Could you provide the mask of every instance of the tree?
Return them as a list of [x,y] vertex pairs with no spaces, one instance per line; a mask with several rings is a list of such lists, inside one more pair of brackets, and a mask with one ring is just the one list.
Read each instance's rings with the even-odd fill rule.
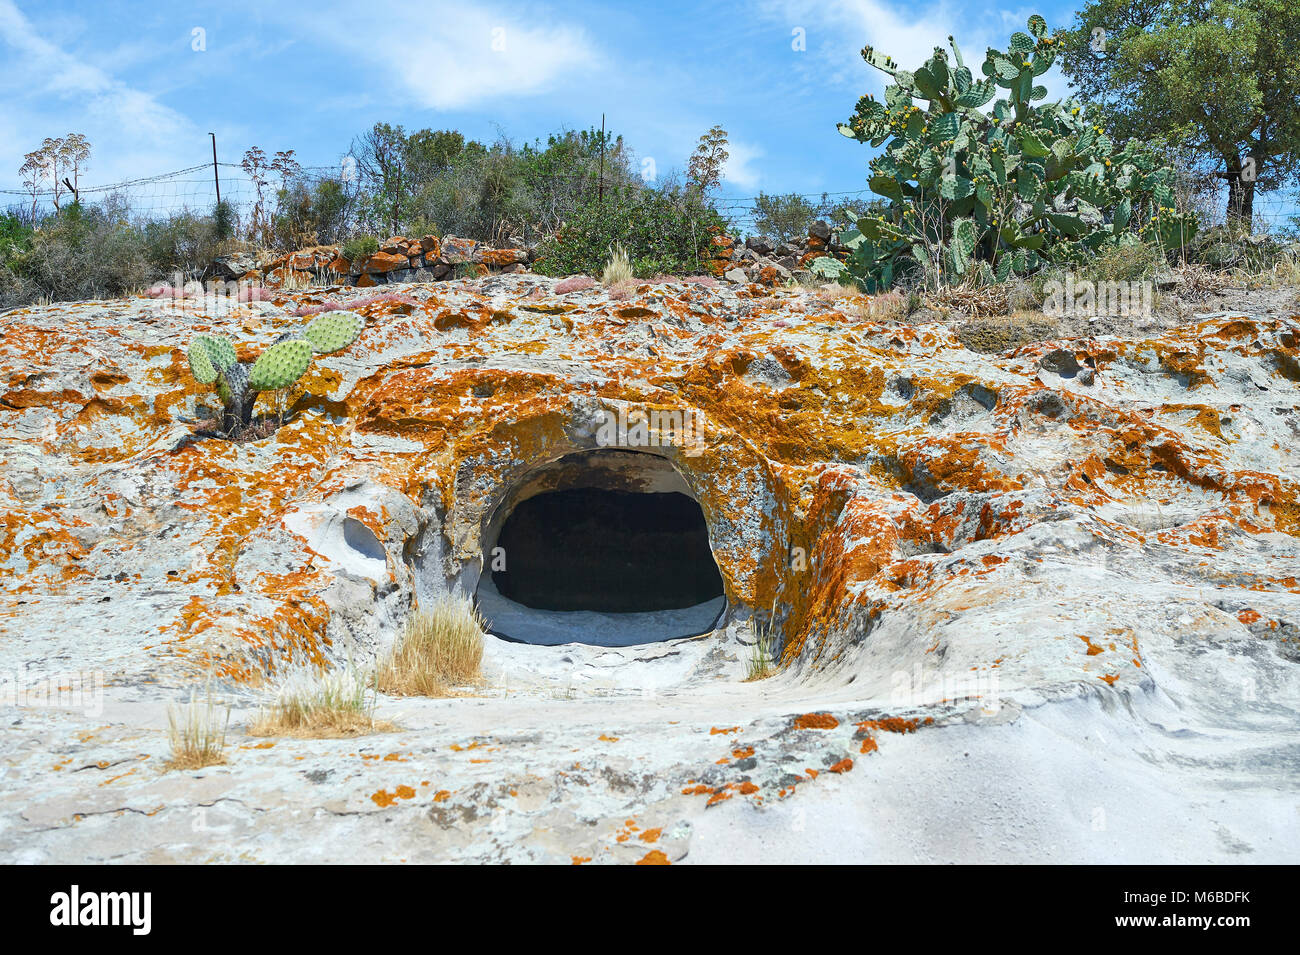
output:
[[376,123],[372,129],[362,135],[353,145],[351,153],[356,161],[360,174],[372,191],[377,211],[395,235],[399,232],[402,214],[411,184],[408,165],[411,150],[403,126],[393,127],[386,123]]
[[32,198],[31,217],[35,222],[41,188],[48,175],[48,156],[44,151],[39,149],[25,154],[23,164],[19,170],[23,185]]
[[688,171],[688,181],[702,196],[720,184],[723,168],[729,155],[726,149],[728,142],[728,134],[721,126],[716,125],[701,136],[695,151],[689,160]]
[[45,158],[44,168],[51,184],[53,195],[53,202],[56,212],[61,210],[61,198],[65,187],[62,181],[62,173],[65,167],[64,140],[46,137],[39,151]]
[[75,201],[79,201],[79,177],[90,155],[90,144],[82,134],[71,133],[62,138],[46,138],[38,149],[24,155],[24,162],[19,171],[24,187],[32,195],[32,216],[36,215],[38,199],[44,185],[48,184],[56,211],[61,210],[61,200],[66,191],[71,191]]
[[641,184],[641,180],[634,169],[632,157],[621,136],[593,127],[586,130],[565,130],[549,136],[544,147],[540,140],[519,150],[520,175],[529,200],[533,224],[543,233],[551,231],[585,205],[589,198],[601,192],[607,193]]
[[276,152],[270,165],[270,169],[279,174],[281,181],[281,189],[287,188],[289,181],[297,177],[301,172],[301,166],[295,158],[295,150],[289,150]]
[[91,154],[90,142],[82,134],[70,133],[64,139],[60,141],[59,152],[63,167],[70,173],[70,183],[75,203],[79,201],[80,175],[89,159]]
[[1195,149],[1200,166],[1228,183],[1228,219],[1250,226],[1256,189],[1273,189],[1295,180],[1300,162],[1300,60],[1300,6],[1293,0],[1089,0],[1063,39],[1063,70],[1085,97],[1103,101],[1110,133],[1121,138],[1158,139],[1169,145],[1185,145]]
[[828,214],[830,207],[827,196],[823,194],[821,203],[814,205],[799,194],[769,195],[761,192],[755,201],[756,210],[755,229],[757,234],[782,242],[791,242],[798,238],[807,236],[810,223]]

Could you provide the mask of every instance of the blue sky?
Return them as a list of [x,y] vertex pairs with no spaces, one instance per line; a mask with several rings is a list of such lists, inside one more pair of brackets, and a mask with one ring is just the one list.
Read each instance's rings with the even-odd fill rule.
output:
[[[216,132],[221,161],[237,162],[247,147],[294,151],[305,166],[337,166],[354,137],[378,121],[418,128],[454,128],[485,142],[504,134],[518,144],[563,128],[599,126],[601,113],[641,160],[651,159],[660,175],[682,168],[700,134],[717,122],[730,133],[730,156],[721,193],[726,200],[766,193],[864,190],[870,150],[835,132],[863,92],[882,93],[885,77],[863,64],[858,51],[869,42],[911,68],[951,33],[974,65],[989,45],[1001,46],[1036,11],[1054,28],[1071,25],[1077,4],[1055,0],[1033,4],[894,0],[716,0],[706,5],[669,0],[647,3],[511,3],[387,0],[254,3],[237,0],[178,4],[0,0],[0,189],[18,189],[22,156],[48,138],[81,131],[92,143],[93,157],[81,184],[93,186],[167,172],[211,161],[210,132]],[[1070,92],[1057,70],[1044,78],[1053,99]]]
[[[601,112],[641,159],[651,157],[660,173],[683,166],[698,136],[716,122],[728,130],[732,144],[723,195],[863,189],[869,151],[835,132],[863,92],[881,92],[883,77],[864,65],[857,52],[868,41],[910,66],[951,32],[976,62],[990,43],[1000,45],[1037,9],[1056,27],[1072,19],[1071,5],[919,3],[890,0],[773,0],[631,3],[346,2],[214,3],[0,2],[0,187],[17,188],[21,157],[47,137],[82,131],[95,150],[83,183],[95,185],[187,167],[210,159],[209,131],[217,134],[222,161],[237,161],[245,148],[295,149],[304,165],[336,165],[354,136],[377,121],[459,130],[475,138],[528,141],[559,128],[599,125]],[[807,49],[795,50],[798,30]]]

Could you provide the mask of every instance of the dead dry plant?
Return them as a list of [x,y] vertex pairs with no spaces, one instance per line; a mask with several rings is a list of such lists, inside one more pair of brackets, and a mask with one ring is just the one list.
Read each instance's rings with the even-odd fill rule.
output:
[[248,734],[255,737],[286,736],[305,738],[343,738],[396,730],[395,724],[373,718],[377,698],[373,693],[367,698],[367,681],[350,662],[345,669],[327,674],[299,673],[291,676],[282,686],[273,705],[263,710],[249,722]]
[[226,732],[229,720],[229,707],[225,706],[223,714],[213,698],[211,683],[207,687],[204,700],[200,703],[192,689],[188,702],[184,706],[170,705],[168,709],[169,737],[172,755],[165,766],[165,770],[194,770],[225,763]]
[[376,687],[381,692],[397,695],[440,697],[451,695],[455,688],[480,682],[485,622],[469,598],[447,595],[438,599],[430,607],[413,613],[390,655],[381,662],[376,675]]

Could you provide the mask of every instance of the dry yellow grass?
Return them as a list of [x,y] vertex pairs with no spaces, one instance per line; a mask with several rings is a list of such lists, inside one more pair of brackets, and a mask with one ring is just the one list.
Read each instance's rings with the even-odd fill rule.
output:
[[601,281],[606,286],[616,286],[626,282],[630,282],[633,278],[633,270],[626,250],[621,245],[615,245],[612,250],[610,258],[603,271]]
[[975,318],[1006,315],[1009,311],[1008,289],[1007,284],[982,286],[970,282],[960,285],[947,286],[926,295],[927,299],[932,306],[941,309],[945,308],[954,310]]
[[192,770],[225,763],[226,731],[229,719],[229,706],[221,713],[213,700],[210,685],[204,701],[200,704],[192,690],[188,702],[184,707],[168,706],[168,716],[171,757],[165,766],[166,770]]
[[827,283],[816,288],[815,293],[810,299],[810,303],[819,307],[829,307],[839,309],[849,316],[862,321],[903,321],[921,305],[919,298],[912,294],[895,290],[873,294],[865,294],[852,286],[833,283]]
[[469,598],[444,595],[429,608],[413,614],[392,652],[380,665],[376,677],[376,687],[381,692],[397,695],[425,696],[436,697],[449,695],[455,687],[477,683],[480,679],[485,623]]
[[775,673],[775,653],[776,647],[775,614],[764,624],[759,624],[755,617],[751,616],[748,622],[753,640],[748,661],[745,682],[751,682],[766,679]]
[[251,720],[247,730],[250,736],[289,736],[303,738],[342,738],[396,730],[395,724],[373,718],[375,699],[366,700],[366,682],[350,664],[345,670],[320,676],[299,675],[288,680],[281,689],[276,703]]

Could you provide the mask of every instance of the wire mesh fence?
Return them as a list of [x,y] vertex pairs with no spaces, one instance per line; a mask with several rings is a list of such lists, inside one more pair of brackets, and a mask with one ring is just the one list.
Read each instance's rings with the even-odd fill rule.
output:
[[[288,183],[276,174],[255,180],[240,164],[210,162],[170,172],[108,184],[80,187],[76,196],[82,203],[107,204],[134,219],[159,220],[182,214],[209,215],[215,207],[219,198],[231,207],[238,231],[249,234],[260,216],[266,216],[275,205],[277,193]],[[1280,190],[1255,196],[1254,215],[1256,231],[1276,232],[1297,226],[1300,215],[1300,191]],[[52,189],[0,189],[0,207],[36,221],[54,212],[59,198]],[[337,166],[300,167],[292,176],[292,181],[309,189],[326,180],[338,183],[346,200],[355,199],[361,191],[356,168],[345,160]],[[762,218],[761,196],[736,197],[723,196],[712,201],[715,209],[740,233],[755,233]],[[862,209],[868,202],[880,198],[866,188],[808,193],[782,193],[783,197],[797,196],[833,216],[841,210]],[[1204,192],[1199,203],[1206,226],[1223,221],[1226,197]],[[593,195],[615,185],[583,175],[551,175],[554,187],[570,187],[579,180]],[[66,205],[73,197],[61,189],[61,204]]]

